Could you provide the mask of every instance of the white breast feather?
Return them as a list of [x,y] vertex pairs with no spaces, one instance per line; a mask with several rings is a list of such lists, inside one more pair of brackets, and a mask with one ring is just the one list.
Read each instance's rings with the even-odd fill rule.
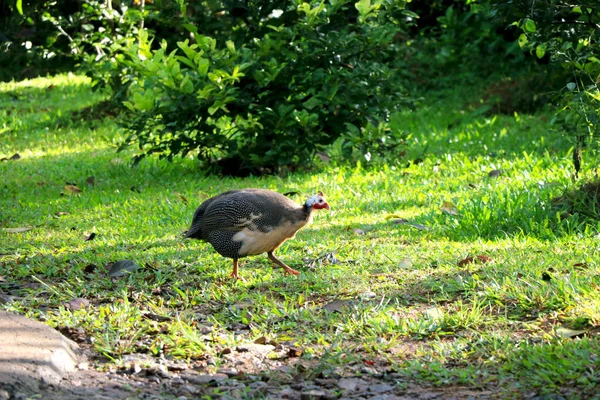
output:
[[270,231],[266,233],[258,230],[259,229],[253,230],[246,228],[238,232],[233,236],[232,240],[238,242],[242,242],[242,246],[239,252],[240,256],[255,255],[267,252],[275,249],[285,241],[286,239],[293,238],[298,229],[305,225],[309,221],[302,221],[301,223],[293,224],[290,222],[286,222],[276,227],[272,227]]

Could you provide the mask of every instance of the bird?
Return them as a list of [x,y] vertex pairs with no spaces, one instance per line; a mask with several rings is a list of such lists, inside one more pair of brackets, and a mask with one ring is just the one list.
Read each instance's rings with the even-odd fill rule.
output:
[[300,272],[291,268],[276,257],[274,253],[287,239],[294,238],[297,231],[312,221],[314,210],[331,209],[322,192],[308,198],[304,204],[300,205],[282,194],[264,189],[248,188],[227,191],[205,200],[195,211],[190,228],[183,234],[184,238],[198,239],[209,243],[221,256],[233,259],[233,270],[230,277],[238,280],[238,260],[244,257],[266,253],[269,259],[278,266],[283,268],[284,274],[298,275]]

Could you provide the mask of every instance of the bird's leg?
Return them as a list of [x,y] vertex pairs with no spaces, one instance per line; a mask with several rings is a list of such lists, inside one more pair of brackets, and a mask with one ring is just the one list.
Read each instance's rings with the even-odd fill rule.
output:
[[284,269],[284,274],[300,275],[300,272],[291,268],[281,261],[275,257],[273,251],[267,253],[270,260],[271,260],[282,268]]
[[233,270],[229,277],[231,277],[235,279],[239,279],[238,272],[238,259],[233,258]]

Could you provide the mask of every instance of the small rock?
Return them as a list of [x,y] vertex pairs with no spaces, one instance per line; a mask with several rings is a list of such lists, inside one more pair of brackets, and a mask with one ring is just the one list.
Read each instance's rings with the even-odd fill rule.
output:
[[212,374],[199,374],[195,373],[193,374],[186,374],[181,376],[181,378],[191,383],[203,385],[206,384],[225,380],[229,377],[227,375],[222,373]]
[[195,387],[191,385],[182,385],[180,389],[181,391],[188,392],[193,395],[193,394],[197,393],[198,389]]
[[359,390],[362,386],[363,387],[367,388],[368,384],[367,382],[361,379],[355,378],[343,378],[339,380],[338,384],[337,384],[340,389],[347,391],[351,391],[351,392]]
[[171,381],[172,384],[176,385],[180,385],[185,383],[185,382],[182,378],[178,377],[174,377]]
[[84,371],[90,370],[89,369],[89,364],[86,362],[82,362],[78,364],[77,365],[77,369]]
[[281,398],[294,398],[296,395],[296,393],[292,388],[288,387],[284,387],[278,394],[280,399]]
[[2,389],[0,389],[0,400],[8,400],[10,399],[10,395],[7,390]]
[[239,375],[239,371],[237,369],[233,368],[224,368],[217,371],[220,374],[224,374],[229,377],[234,377],[238,375]]
[[381,384],[373,384],[369,385],[368,390],[369,392],[374,393],[383,393],[391,391],[395,388],[391,385],[383,383],[379,383]]
[[261,397],[267,393],[268,389],[268,384],[264,382],[261,381],[257,381],[250,384],[249,387],[250,390],[248,394],[252,397]]
[[325,397],[326,393],[322,390],[311,390],[309,391],[301,392],[301,400],[319,400]]
[[272,345],[260,344],[252,343],[250,344],[246,344],[238,346],[237,346],[236,350],[239,352],[251,352],[259,355],[264,356],[275,349],[276,348]]
[[187,400],[187,397],[185,396],[180,396],[175,400]]

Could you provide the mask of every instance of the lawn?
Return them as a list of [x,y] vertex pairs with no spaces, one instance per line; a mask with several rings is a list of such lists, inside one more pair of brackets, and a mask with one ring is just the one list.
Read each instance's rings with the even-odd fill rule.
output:
[[[0,222],[0,308],[44,321],[95,352],[95,369],[127,368],[128,356],[140,353],[188,363],[198,370],[213,372],[233,368],[268,379],[314,379],[332,376],[392,376],[398,390],[416,384],[425,387],[470,388],[516,398],[560,394],[573,399],[595,397],[600,379],[600,224],[552,206],[552,199],[579,185],[573,181],[569,139],[557,134],[549,123],[551,115],[485,115],[478,106],[478,94],[464,89],[426,95],[414,112],[407,111],[393,118],[393,130],[410,133],[405,154],[389,155],[389,162],[371,167],[334,162],[312,171],[243,179],[209,175],[191,158],[170,163],[149,158],[132,168],[129,163],[134,150],[116,153],[117,142],[124,134],[111,117],[95,116],[89,107],[102,99],[85,77],[63,75],[0,85],[0,159]],[[279,258],[302,273],[298,276],[284,276],[281,270],[272,269],[266,255],[242,260],[239,281],[228,279],[232,261],[219,256],[208,244],[179,238],[189,225],[195,208],[205,199],[228,189],[258,187],[283,192],[297,191],[296,202],[322,190],[333,210],[317,213],[314,222],[277,251]],[[231,349],[251,343],[274,344],[262,365],[236,364]],[[112,264],[121,260],[135,261],[139,268],[116,278],[108,275]],[[592,178],[598,159],[590,151],[580,181]]]

